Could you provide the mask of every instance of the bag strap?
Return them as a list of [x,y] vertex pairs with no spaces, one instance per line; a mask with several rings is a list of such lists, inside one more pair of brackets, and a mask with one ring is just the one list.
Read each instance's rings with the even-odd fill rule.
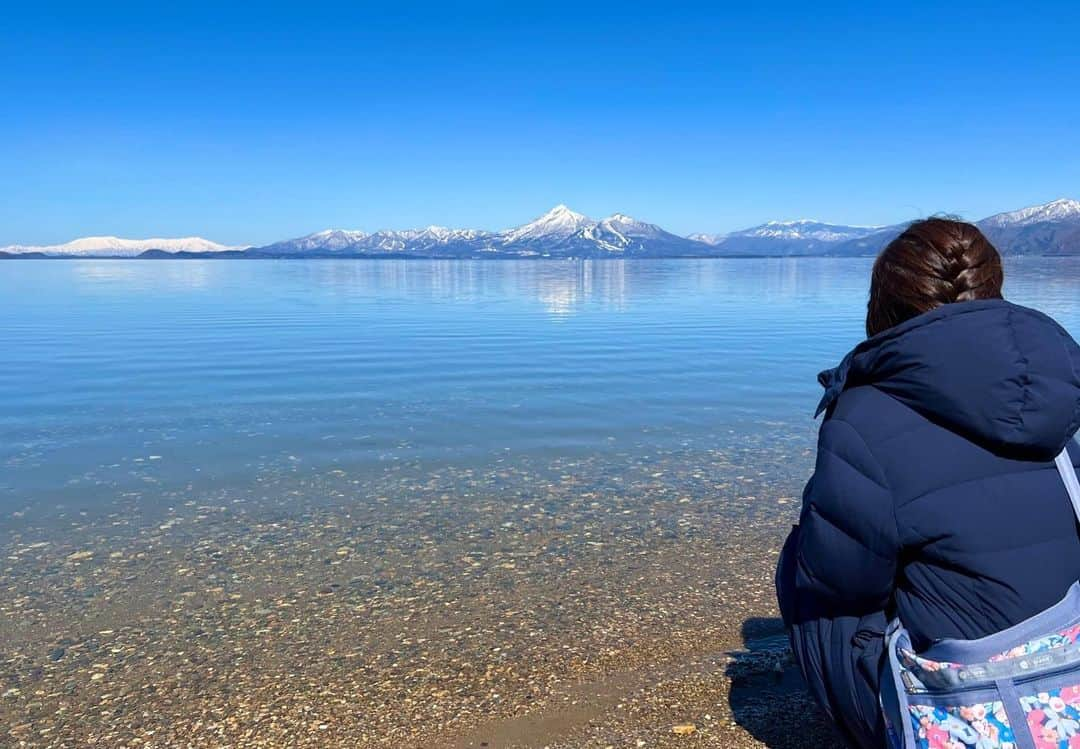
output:
[[1073,508],[1079,522],[1080,520],[1080,481],[1079,480],[1067,447],[1055,458],[1055,463],[1069,495]]

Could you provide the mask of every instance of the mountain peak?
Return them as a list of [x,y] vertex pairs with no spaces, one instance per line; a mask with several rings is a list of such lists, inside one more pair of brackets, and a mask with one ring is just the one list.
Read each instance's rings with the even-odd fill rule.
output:
[[821,222],[816,219],[802,218],[804,219],[786,220],[772,220],[767,222],[764,226],[801,226],[823,224],[823,222]]
[[307,236],[312,237],[352,236],[363,236],[365,235],[364,231],[331,228],[329,229],[325,229]]
[[567,205],[560,203],[544,214],[539,220],[550,219],[564,221],[571,221],[579,223],[590,221],[585,215],[576,212],[569,208]]
[[568,237],[583,228],[595,225],[593,220],[582,214],[575,212],[564,204],[559,204],[535,220],[522,226],[504,232],[503,237],[504,243],[512,243],[531,240],[535,240],[547,237]]
[[718,245],[729,235],[722,233],[706,233],[698,232],[687,235],[687,238],[693,241],[711,245]]
[[783,221],[774,220],[749,229],[732,232],[728,237],[759,238],[789,241],[793,240],[800,241],[836,242],[868,235],[880,229],[880,227],[867,227],[831,224],[811,219],[800,219]]
[[656,234],[663,231],[658,226],[648,223],[622,213],[616,213],[599,222],[598,226],[608,230],[628,234]]

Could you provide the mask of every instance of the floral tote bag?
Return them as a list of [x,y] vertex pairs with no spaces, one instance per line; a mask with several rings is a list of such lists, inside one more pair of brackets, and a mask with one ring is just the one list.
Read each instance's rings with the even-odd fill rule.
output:
[[[889,666],[883,682],[881,699],[890,741],[894,749],[1080,749],[1080,581],[1054,606],[1008,629],[977,640],[939,640],[923,653],[914,653],[908,633],[898,619],[892,621],[885,633]],[[1066,450],[1054,460],[1080,521],[1080,482]]]

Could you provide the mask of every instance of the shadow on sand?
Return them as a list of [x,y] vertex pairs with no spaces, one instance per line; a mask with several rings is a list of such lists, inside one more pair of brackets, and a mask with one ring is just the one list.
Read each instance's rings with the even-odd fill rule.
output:
[[792,658],[786,632],[780,618],[748,618],[742,625],[743,649],[731,653],[732,659],[726,673],[731,682],[729,704],[734,720],[756,739],[771,749],[812,749],[844,746],[806,690],[800,673]]

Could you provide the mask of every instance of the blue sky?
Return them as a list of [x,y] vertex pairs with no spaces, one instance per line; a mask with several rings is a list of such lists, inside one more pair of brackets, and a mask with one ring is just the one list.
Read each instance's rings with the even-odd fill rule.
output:
[[985,7],[917,2],[891,5],[790,3],[299,3],[247,8],[193,2],[169,10],[153,4],[64,3],[7,6],[0,36],[0,180],[0,244],[57,242],[88,234],[142,236],[200,235],[227,243],[263,243],[328,227],[373,229],[438,224],[496,229],[524,222],[559,201],[597,217],[620,210],[679,232],[731,230],[774,218],[812,217],[850,223],[887,223],[943,210],[973,217],[1065,196],[1080,197],[1080,10],[1068,2]]

